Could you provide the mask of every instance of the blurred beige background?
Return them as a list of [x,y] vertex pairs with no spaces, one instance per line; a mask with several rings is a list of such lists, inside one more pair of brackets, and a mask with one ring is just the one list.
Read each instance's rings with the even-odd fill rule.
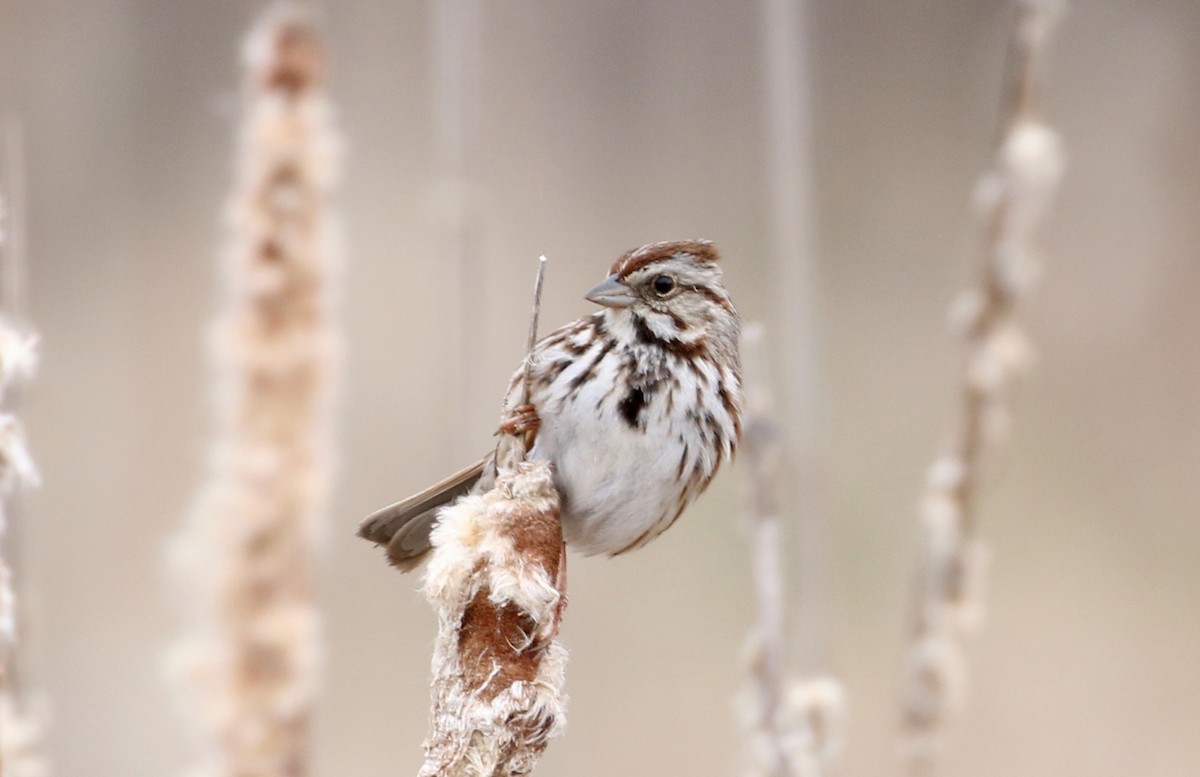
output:
[[[317,745],[318,775],[415,774],[426,727],[428,658],[435,624],[411,577],[398,576],[351,529],[366,511],[423,486],[487,447],[499,395],[521,351],[534,256],[552,256],[542,322],[546,328],[587,311],[581,295],[623,249],[660,238],[711,237],[725,252],[728,283],[747,318],[764,316],[768,299],[766,186],[757,21],[754,4],[683,0],[485,4],[477,165],[482,234],[476,281],[489,295],[480,308],[460,313],[456,270],[436,261],[431,15],[429,3],[335,0],[324,3],[336,64],[334,90],[349,148],[342,204],[350,253],[344,289],[346,355],[338,482],[322,576],[329,642]],[[950,775],[1144,775],[1192,777],[1200,772],[1200,313],[1200,5],[1191,0],[1079,0],[1068,15],[1053,52],[1045,107],[1066,141],[1069,170],[1044,242],[1048,266],[1026,316],[1041,359],[1016,401],[1016,428],[981,517],[993,554],[987,626],[969,648],[972,693],[946,758]],[[215,308],[219,213],[230,177],[239,38],[259,4],[226,0],[0,0],[0,110],[26,125],[32,315],[43,335],[44,364],[24,408],[46,485],[26,502],[34,670],[55,705],[51,751],[58,775],[166,775],[185,766],[186,742],[161,679],[161,659],[177,627],[165,589],[164,548],[199,482],[209,422],[201,329]],[[829,460],[831,656],[851,695],[850,739],[841,774],[894,774],[897,682],[916,529],[914,507],[923,472],[952,423],[956,347],[944,311],[976,267],[968,197],[990,149],[1008,14],[1005,1],[813,2],[814,151]],[[540,774],[732,774],[738,745],[731,708],[750,597],[737,470],[729,470],[680,525],[644,551],[615,561],[573,559],[565,640],[571,649],[569,734],[551,747]],[[466,322],[474,374],[455,408],[445,346]]]

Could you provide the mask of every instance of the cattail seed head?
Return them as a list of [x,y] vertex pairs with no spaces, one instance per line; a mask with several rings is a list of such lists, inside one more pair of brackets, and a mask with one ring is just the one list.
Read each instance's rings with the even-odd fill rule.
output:
[[434,653],[432,730],[427,740],[422,776],[484,777],[528,774],[551,739],[565,727],[565,683],[566,651],[555,638],[565,600],[561,578],[564,548],[562,541],[559,498],[548,462],[518,462],[513,471],[501,472],[493,489],[484,494],[466,496],[442,511],[432,537],[434,550],[424,581],[425,594],[438,613],[439,631]]

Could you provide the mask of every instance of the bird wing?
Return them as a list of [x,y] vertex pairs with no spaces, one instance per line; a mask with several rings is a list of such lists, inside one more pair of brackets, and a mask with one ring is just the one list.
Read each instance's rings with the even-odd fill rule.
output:
[[478,462],[453,474],[405,500],[384,507],[367,516],[358,527],[357,535],[376,544],[386,546],[389,562],[406,571],[414,567],[431,546],[429,536],[433,526],[437,509],[469,492],[485,473],[494,458],[489,454]]

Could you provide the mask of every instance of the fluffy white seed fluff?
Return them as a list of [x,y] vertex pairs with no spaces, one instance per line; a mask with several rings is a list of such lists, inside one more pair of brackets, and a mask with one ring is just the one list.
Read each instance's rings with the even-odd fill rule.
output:
[[442,511],[432,537],[434,552],[425,576],[424,591],[438,614],[439,630],[433,657],[433,712],[422,776],[483,777],[529,774],[549,740],[561,733],[566,721],[564,684],[567,652],[555,638],[564,602],[558,574],[562,551],[558,496],[549,465],[541,460],[518,463],[516,471],[499,475],[495,488],[483,495],[466,497]]

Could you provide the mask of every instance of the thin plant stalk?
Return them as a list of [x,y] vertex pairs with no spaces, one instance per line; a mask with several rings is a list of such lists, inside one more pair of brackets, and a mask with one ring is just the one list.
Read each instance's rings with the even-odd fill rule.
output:
[[[776,367],[782,409],[777,420],[762,330],[751,325],[744,336],[744,362],[747,366],[747,425],[743,443],[748,475],[748,522],[758,618],[751,640],[750,677],[742,717],[747,752],[746,775],[818,777],[826,772],[841,748],[845,702],[843,687],[828,672],[828,542],[823,507],[825,451],[820,374],[818,265],[812,175],[812,131],[807,24],[808,6],[806,0],[759,0],[769,217],[769,249],[772,280],[771,323],[776,336],[770,363]],[[786,586],[784,572],[785,525],[793,529],[796,549],[793,586]],[[786,591],[794,590],[797,649],[789,656]],[[789,663],[797,663],[802,680],[790,677]],[[786,495],[779,474],[786,471]]]
[[797,662],[804,672],[817,675],[828,671],[829,631],[828,535],[824,512],[825,431],[822,413],[824,388],[821,383],[819,276],[812,175],[812,130],[806,0],[759,0],[763,60],[769,226],[768,238],[772,286],[770,326],[774,336],[771,348],[778,383],[784,466],[787,470],[788,519],[794,533]]
[[1049,36],[1062,8],[1052,0],[1018,0],[1009,51],[996,152],[991,168],[979,179],[975,202],[982,229],[983,265],[978,285],[959,300],[954,314],[964,333],[960,424],[953,447],[930,467],[920,509],[921,545],[913,635],[905,666],[902,731],[909,774],[925,776],[934,772],[937,754],[950,718],[961,707],[966,673],[962,652],[962,637],[982,619],[981,589],[986,555],[977,527],[978,497],[988,463],[995,455],[1008,426],[1008,398],[1013,380],[1024,370],[1029,350],[1015,317],[1017,306],[1029,289],[1037,268],[1033,239],[1061,177],[1062,164],[1059,137],[1040,118],[1038,88]]
[[200,774],[246,777],[301,777],[310,773],[310,729],[319,655],[318,613],[314,595],[314,568],[331,469],[330,415],[337,356],[337,337],[332,300],[340,263],[335,247],[332,209],[339,145],[327,90],[327,54],[307,4],[282,2],[269,7],[248,35],[244,49],[245,99],[234,190],[228,208],[228,244],[225,254],[225,299],[214,328],[213,355],[218,427],[206,484],[174,549],[191,624],[175,658],[191,692],[189,709],[201,743]]
[[742,455],[747,474],[747,518],[756,606],[756,623],[749,637],[747,681],[739,709],[744,739],[744,777],[817,777],[824,773],[841,748],[844,707],[844,691],[833,677],[808,675],[801,681],[790,676],[786,624],[786,598],[781,563],[781,525],[780,474],[782,470],[783,433],[774,417],[774,399],[770,389],[762,328],[754,323],[745,326],[742,345],[747,409]]

